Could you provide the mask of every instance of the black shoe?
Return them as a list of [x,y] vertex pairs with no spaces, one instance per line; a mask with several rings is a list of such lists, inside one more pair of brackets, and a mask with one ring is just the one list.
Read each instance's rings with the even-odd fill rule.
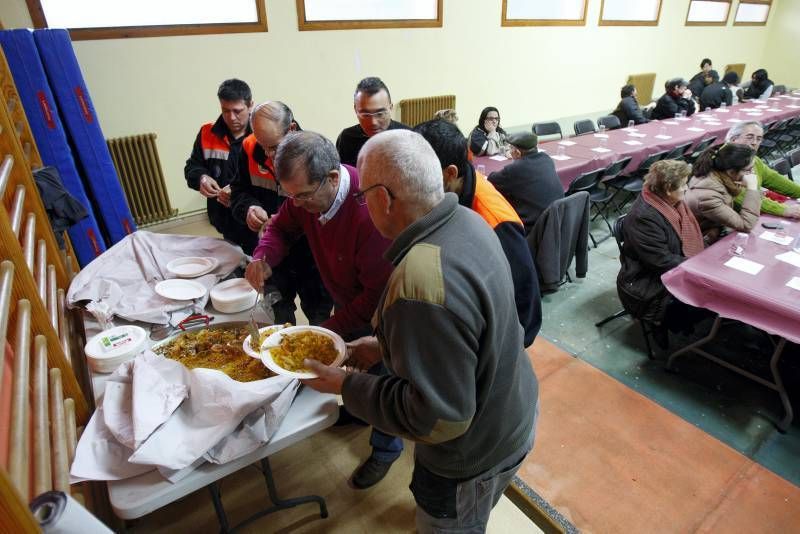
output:
[[368,426],[366,422],[354,416],[342,405],[339,408],[339,414],[337,420],[334,424],[334,426],[344,426],[354,424],[361,426]]
[[355,470],[351,478],[351,485],[357,489],[366,489],[376,484],[384,478],[391,466],[393,462],[382,462],[371,456]]

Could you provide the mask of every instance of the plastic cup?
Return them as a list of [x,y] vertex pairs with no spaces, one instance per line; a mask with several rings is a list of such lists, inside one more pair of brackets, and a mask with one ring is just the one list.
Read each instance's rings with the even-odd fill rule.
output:
[[726,102],[723,101],[720,106],[720,108],[725,109],[727,106]]
[[800,234],[798,234],[798,235],[794,240],[792,244],[792,250],[797,253],[800,253]]
[[603,134],[605,134],[606,130],[606,126],[604,124],[600,124],[598,128],[598,133]]
[[740,256],[744,254],[749,240],[749,233],[738,232],[734,237],[730,245],[730,253],[734,255]]
[[635,121],[633,120],[629,120],[628,123],[627,128],[629,129],[633,129],[635,126]]
[[566,150],[565,146],[559,144],[557,148],[557,156],[561,157],[565,156],[565,152]]
[[668,135],[667,134],[667,130],[666,126],[661,126],[659,130],[659,135],[664,136]]
[[686,118],[687,114],[687,111],[685,110],[681,110],[679,114],[680,116],[680,118]]
[[477,172],[480,174],[485,176],[486,174],[486,170],[485,165],[480,164],[480,165],[477,166]]

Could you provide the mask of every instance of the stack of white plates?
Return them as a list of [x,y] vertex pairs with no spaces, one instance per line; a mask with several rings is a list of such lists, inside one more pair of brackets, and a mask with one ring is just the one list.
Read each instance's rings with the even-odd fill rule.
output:
[[147,337],[145,330],[140,327],[131,325],[123,325],[106,330],[92,337],[84,347],[88,362],[93,371],[101,373],[111,373],[121,364],[135,357],[144,350]]
[[236,278],[219,283],[211,289],[210,296],[213,307],[221,313],[237,313],[252,307],[256,303],[257,293],[245,278]]

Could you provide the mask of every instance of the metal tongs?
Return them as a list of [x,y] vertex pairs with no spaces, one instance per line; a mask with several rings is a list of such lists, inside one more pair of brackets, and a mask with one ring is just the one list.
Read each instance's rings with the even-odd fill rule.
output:
[[251,308],[249,320],[247,323],[247,328],[250,335],[250,344],[254,351],[258,351],[260,348],[260,336],[259,327],[255,320],[255,313],[258,306],[262,299],[262,293],[258,292],[256,300],[252,308]]

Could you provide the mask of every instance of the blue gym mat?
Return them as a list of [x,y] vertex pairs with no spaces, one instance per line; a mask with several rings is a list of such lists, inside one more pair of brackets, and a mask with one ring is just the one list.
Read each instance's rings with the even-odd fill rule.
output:
[[95,199],[95,211],[110,246],[136,230],[136,225],[129,208],[88,91],[83,78],[68,32],[62,29],[34,30],[33,36],[68,135],[74,149],[73,154],[78,161],[84,183]]
[[44,164],[57,168],[65,187],[86,209],[90,215],[69,229],[69,236],[79,262],[83,267],[106,250],[106,244],[102,234],[76,165],[49,85],[30,30],[1,30],[0,35],[0,44],[4,52],[35,140]]

